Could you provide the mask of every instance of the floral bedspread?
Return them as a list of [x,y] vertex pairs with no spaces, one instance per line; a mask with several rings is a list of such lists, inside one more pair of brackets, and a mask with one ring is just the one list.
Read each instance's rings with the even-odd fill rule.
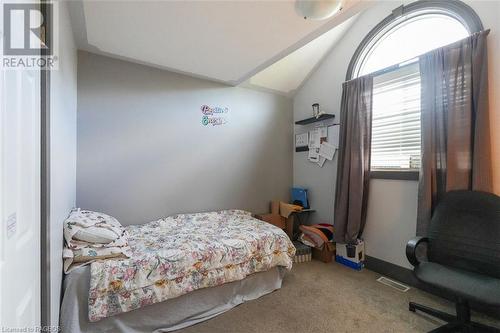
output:
[[280,229],[268,223],[253,218],[249,212],[238,210],[225,210],[227,211],[176,215],[141,225],[127,226],[132,256],[128,259],[98,261],[91,264],[91,275],[89,295],[89,320],[94,321],[180,296],[194,290],[216,286],[233,281],[240,280],[253,273],[265,271],[277,266],[282,266],[291,270],[295,248],[285,233]]

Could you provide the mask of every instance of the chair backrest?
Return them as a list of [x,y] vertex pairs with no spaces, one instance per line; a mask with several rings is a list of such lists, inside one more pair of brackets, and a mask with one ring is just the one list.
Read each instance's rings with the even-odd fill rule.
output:
[[440,264],[500,278],[500,197],[489,193],[473,191],[451,191],[445,195],[434,211],[428,233],[429,243],[427,255],[430,261]]

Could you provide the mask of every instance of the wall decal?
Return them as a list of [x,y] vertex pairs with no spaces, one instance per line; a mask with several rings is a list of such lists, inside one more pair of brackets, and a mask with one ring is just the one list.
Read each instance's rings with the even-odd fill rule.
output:
[[207,126],[211,124],[213,126],[223,125],[227,123],[227,115],[229,111],[228,107],[221,107],[217,106],[211,107],[207,105],[202,105],[200,109],[203,115],[202,118],[202,125]]

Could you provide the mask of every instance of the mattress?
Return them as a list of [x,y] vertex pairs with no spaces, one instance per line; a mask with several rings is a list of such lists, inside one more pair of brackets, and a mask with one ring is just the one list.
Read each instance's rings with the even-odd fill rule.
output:
[[291,269],[295,248],[285,233],[280,229],[270,224],[253,218],[249,212],[236,210],[176,215],[141,225],[136,225],[127,227],[132,255],[130,259],[108,260],[93,262],[90,267],[90,283],[88,295],[88,317],[91,322],[122,313],[138,309],[181,296],[196,290],[218,286],[227,283],[241,280],[252,274],[269,270],[275,267]]
[[145,307],[129,312],[120,314],[94,322],[88,321],[88,298],[90,275],[90,266],[74,269],[64,280],[60,320],[61,329],[63,333],[93,333],[97,332],[148,333],[167,332],[180,329],[209,319],[227,311],[243,302],[255,299],[281,288],[282,282],[286,269],[282,267],[276,267],[268,271],[253,274],[242,280],[221,285],[216,287],[200,289],[179,297]]

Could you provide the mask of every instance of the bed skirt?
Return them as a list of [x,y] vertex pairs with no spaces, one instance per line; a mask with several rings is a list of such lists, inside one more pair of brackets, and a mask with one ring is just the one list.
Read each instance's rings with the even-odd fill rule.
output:
[[276,267],[268,271],[253,274],[242,280],[229,283],[220,286],[195,290],[185,295],[138,309],[133,311],[120,314],[94,322],[88,321],[88,298],[90,275],[90,266],[76,269],[66,276],[64,283],[60,320],[62,332],[73,333],[100,332],[153,333],[174,331],[212,318],[246,301],[258,298],[280,288],[286,269],[282,267]]

